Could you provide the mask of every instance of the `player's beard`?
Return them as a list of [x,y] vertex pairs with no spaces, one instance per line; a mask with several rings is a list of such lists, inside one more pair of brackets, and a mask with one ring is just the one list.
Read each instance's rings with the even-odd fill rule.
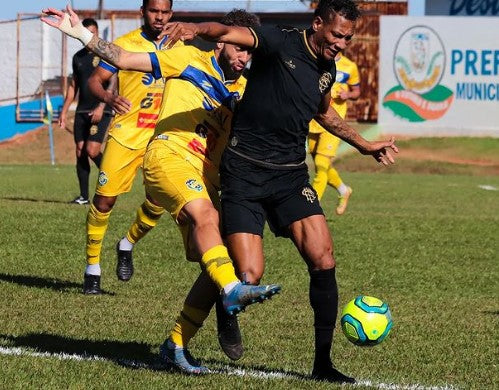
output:
[[226,80],[236,80],[242,73],[242,71],[237,71],[233,70],[231,65],[229,61],[225,56],[223,52],[222,52],[219,57],[218,61],[221,68],[224,74]]

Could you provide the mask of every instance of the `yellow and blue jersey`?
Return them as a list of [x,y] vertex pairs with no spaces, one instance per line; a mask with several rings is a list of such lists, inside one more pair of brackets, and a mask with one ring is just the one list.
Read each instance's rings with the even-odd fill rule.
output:
[[216,60],[214,51],[204,52],[192,46],[185,46],[164,51],[158,51],[150,53],[154,78],[165,78],[164,98],[154,134],[154,138],[167,139],[169,145],[173,145],[175,151],[183,156],[192,164],[201,170],[212,169],[218,170],[222,153],[226,145],[231,125],[233,105],[243,92],[246,80],[241,77],[236,81],[226,81],[223,72]]
[[[122,115],[116,115],[109,129],[109,135],[122,145],[131,149],[141,149],[146,147],[149,140],[153,134],[162,100],[164,85],[164,79],[155,79],[152,74],[133,71],[120,70],[107,62],[101,61],[98,65],[113,73],[118,73],[118,94],[130,100],[132,104],[131,110],[127,113]],[[128,33],[116,39],[113,43],[128,51],[135,52],[149,52],[155,50],[165,50],[166,37],[158,44],[148,39],[141,27]],[[180,41],[179,46],[184,46]]]
[[[343,119],[346,117],[347,109],[347,101],[339,98],[339,93],[346,90],[348,91],[350,87],[360,85],[360,75],[357,66],[354,62],[343,55],[340,54],[340,58],[336,60],[336,78],[331,91],[331,105]],[[310,121],[309,131],[312,133],[320,133],[326,130],[314,120]]]

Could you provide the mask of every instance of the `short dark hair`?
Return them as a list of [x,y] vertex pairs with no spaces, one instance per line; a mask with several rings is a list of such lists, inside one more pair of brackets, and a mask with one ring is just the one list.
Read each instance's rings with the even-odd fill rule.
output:
[[[145,9],[147,6],[149,2],[149,0],[143,0],[142,4],[142,8]],[[170,2],[170,8],[173,8],[173,0],[169,0]]]
[[82,24],[84,27],[95,26],[98,30],[98,25],[96,20],[92,18],[85,18],[86,19],[83,19]]
[[260,26],[260,20],[258,16],[252,13],[247,12],[243,9],[233,9],[233,10],[224,15],[220,21],[220,23],[229,26],[253,27]]
[[329,21],[333,16],[337,14],[343,17],[348,20],[353,21],[357,20],[360,16],[360,12],[355,3],[351,0],[320,0],[314,13],[314,16],[318,16],[325,21]]

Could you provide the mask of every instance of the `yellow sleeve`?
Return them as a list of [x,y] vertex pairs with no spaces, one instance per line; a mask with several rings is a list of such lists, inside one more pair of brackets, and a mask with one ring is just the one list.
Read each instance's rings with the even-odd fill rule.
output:
[[352,65],[351,74],[347,82],[347,84],[352,86],[361,84],[360,83],[360,76],[357,65],[352,61]]
[[192,46],[180,46],[165,50],[160,50],[150,54],[153,70],[152,74],[157,79],[162,77],[167,78],[175,77],[179,76],[192,61],[193,58],[198,50]]

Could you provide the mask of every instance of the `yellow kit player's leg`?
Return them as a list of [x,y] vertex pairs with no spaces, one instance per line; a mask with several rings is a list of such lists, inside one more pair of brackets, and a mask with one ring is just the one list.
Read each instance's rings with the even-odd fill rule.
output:
[[165,210],[163,207],[154,204],[147,198],[142,205],[137,209],[136,218],[126,235],[126,237],[130,243],[135,244],[141,239],[154,227],[155,227]]
[[312,186],[318,194],[319,201],[321,199],[325,191],[328,181],[328,171],[330,164],[330,158],[326,156],[317,153],[314,157],[315,168],[316,174],[313,180]]
[[100,276],[101,272],[100,265],[100,255],[104,236],[107,229],[111,211],[105,213],[101,212],[91,203],[87,216],[86,227],[87,233],[86,252],[87,264],[84,277],[83,293],[88,294],[101,294],[100,283]]

